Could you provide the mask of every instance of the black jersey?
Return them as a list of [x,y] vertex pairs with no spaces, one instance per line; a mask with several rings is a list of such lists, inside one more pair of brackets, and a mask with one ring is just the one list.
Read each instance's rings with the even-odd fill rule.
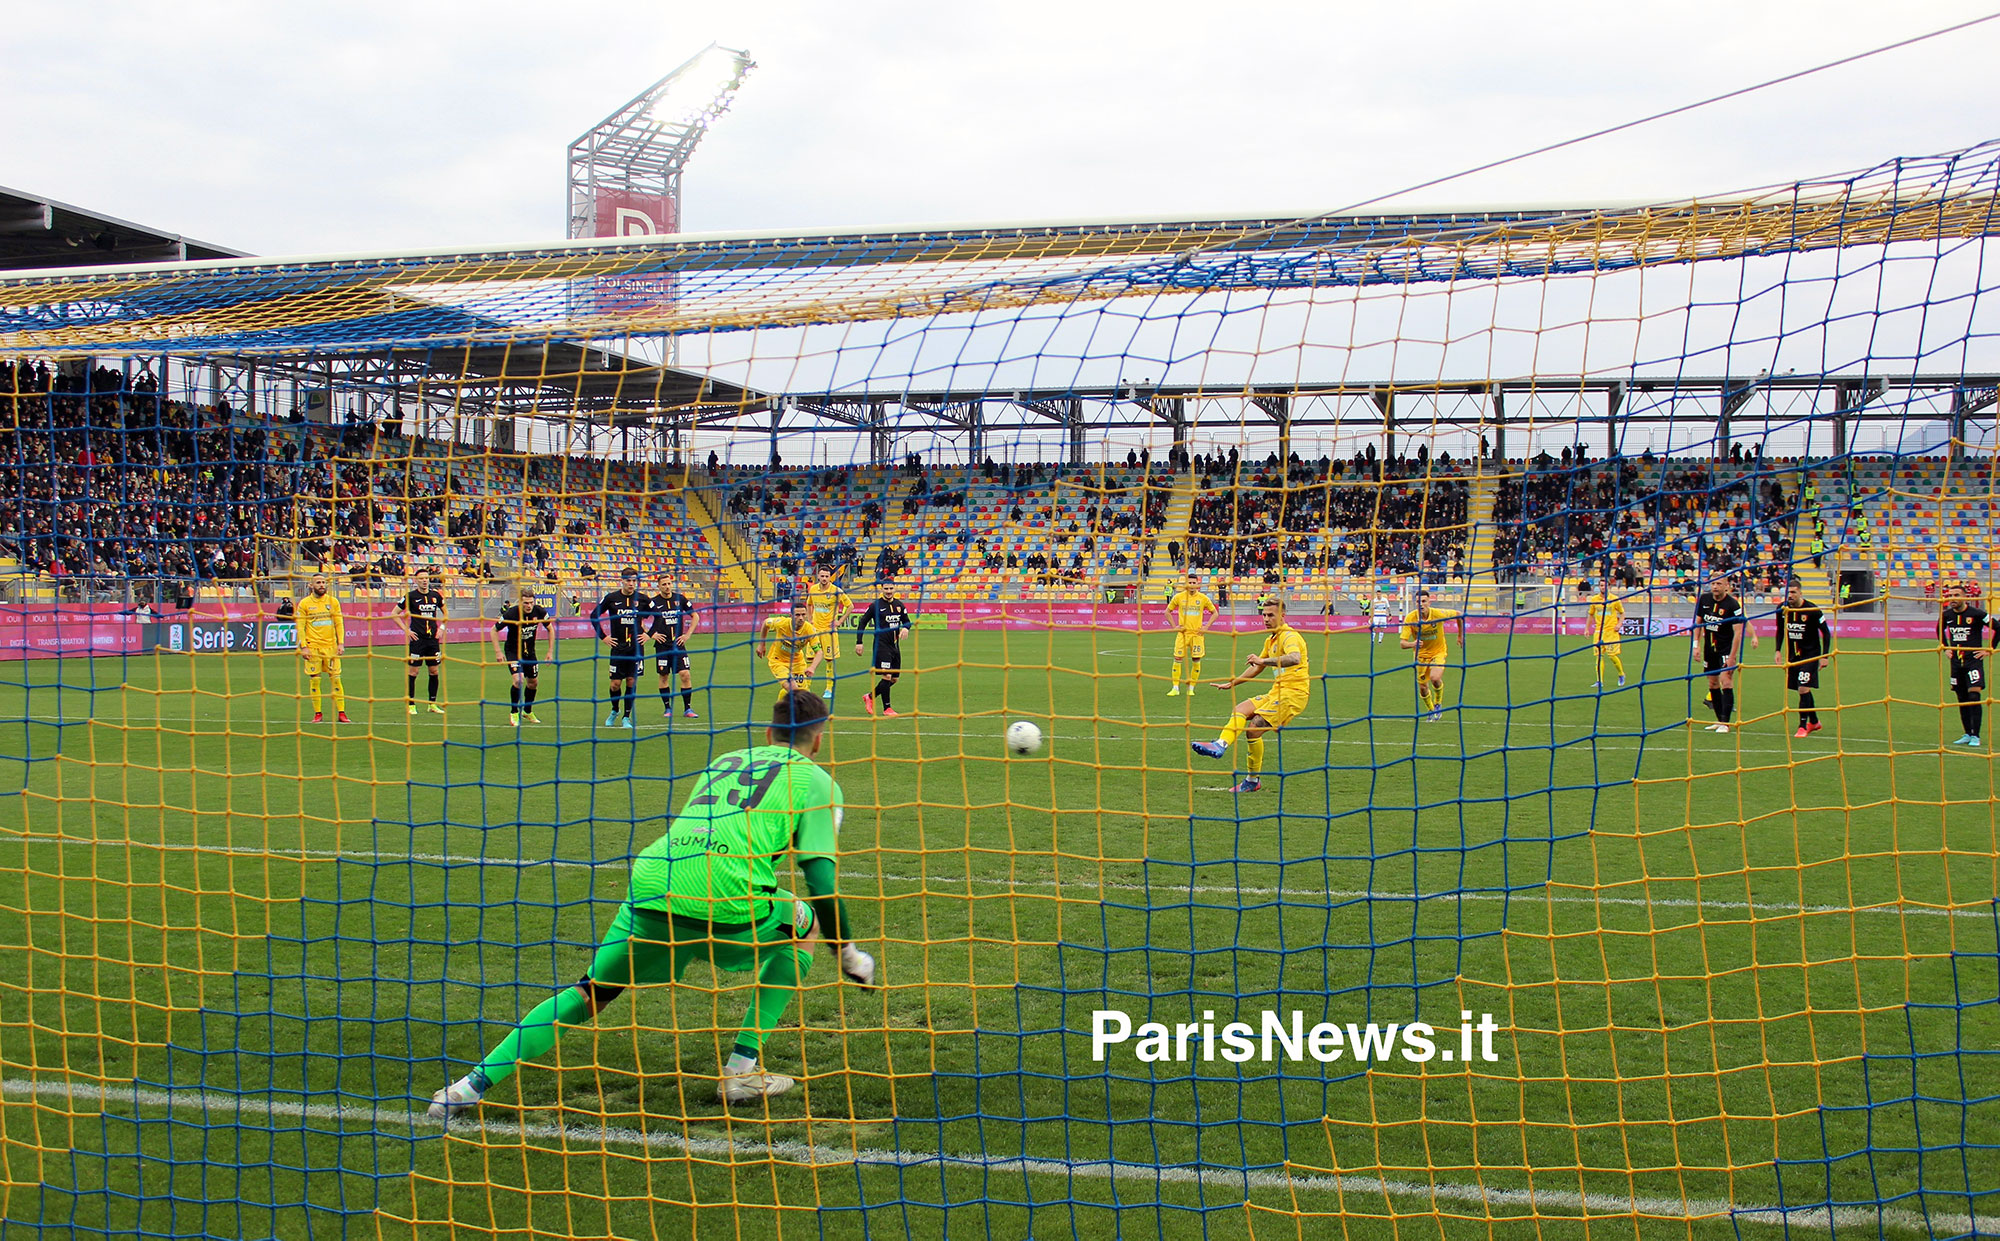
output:
[[877,650],[898,650],[902,633],[912,627],[910,615],[901,600],[877,598],[861,616],[856,629],[857,644],[872,636]]
[[1947,609],[1941,614],[1939,630],[1941,643],[1952,650],[1954,660],[1966,658],[1963,652],[1979,649],[1986,644],[1985,632],[1991,622],[1986,611],[1974,605],[1962,604]]
[[[644,625],[646,614],[651,605],[650,597],[635,591],[629,595],[620,590],[614,590],[603,597],[589,614],[593,627],[599,638],[610,637],[614,650],[627,651],[635,649],[638,637]],[[607,617],[609,621],[609,633],[600,622],[599,617]]]
[[402,611],[408,615],[412,639],[420,641],[430,641],[438,639],[445,609],[443,595],[437,591],[411,590],[404,597],[399,605]]
[[503,650],[508,661],[537,659],[538,626],[548,623],[550,614],[538,601],[524,604],[512,604],[503,609],[495,628],[502,634]]
[[1743,622],[1743,608],[1735,596],[1724,596],[1718,599],[1712,593],[1705,593],[1698,599],[1694,614],[1694,623],[1701,631],[1704,652],[1725,656],[1734,649],[1737,637],[1736,631]]
[[691,629],[695,610],[691,601],[681,592],[655,594],[650,599],[647,606],[651,616],[650,631],[656,646],[683,644]]
[[1779,609],[1779,638],[1783,642],[1787,662],[1794,663],[1817,660],[1831,651],[1832,633],[1822,610],[1810,601],[1802,601],[1799,605],[1782,604]]

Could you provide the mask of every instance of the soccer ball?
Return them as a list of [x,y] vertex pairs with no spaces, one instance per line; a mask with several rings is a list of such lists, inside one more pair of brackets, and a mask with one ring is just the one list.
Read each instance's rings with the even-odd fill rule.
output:
[[1037,752],[1041,747],[1043,739],[1040,729],[1033,723],[1026,721],[1016,721],[1007,728],[1005,738],[1009,750],[1018,755],[1028,755]]

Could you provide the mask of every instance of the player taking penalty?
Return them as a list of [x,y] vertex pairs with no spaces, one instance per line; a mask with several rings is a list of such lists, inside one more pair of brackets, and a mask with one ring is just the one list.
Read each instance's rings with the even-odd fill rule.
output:
[[1259,600],[1259,610],[1268,633],[1258,654],[1248,657],[1244,671],[1228,681],[1215,683],[1213,687],[1226,692],[1261,675],[1267,669],[1275,670],[1275,680],[1269,692],[1239,702],[1215,741],[1191,742],[1193,752],[1209,758],[1222,758],[1239,734],[1245,737],[1246,776],[1229,790],[1240,794],[1260,791],[1265,752],[1263,737],[1292,720],[1309,702],[1310,674],[1305,643],[1300,634],[1286,623],[1283,600],[1267,595]]
[[[627,896],[582,979],[531,1010],[470,1072],[433,1095],[429,1115],[444,1120],[477,1106],[492,1087],[555,1046],[561,1028],[591,1020],[628,987],[674,983],[696,962],[708,963],[720,973],[752,974],[748,1008],[718,1082],[717,1099],[726,1104],[744,1104],[785,1094],[795,1080],[759,1068],[762,1048],[803,985],[817,944],[823,943],[837,955],[844,978],[863,987],[876,987],[876,960],[852,942],[851,922],[837,891],[837,839],[843,815],[843,794],[831,775],[813,761],[821,747],[828,709],[815,694],[795,690],[779,696],[766,731],[766,744],[722,755],[698,775],[690,797],[664,833],[635,858]],[[775,863],[787,853],[797,860],[808,893],[803,901],[777,885]]]
[[1398,644],[1405,650],[1414,649],[1418,698],[1430,722],[1441,720],[1444,700],[1444,671],[1448,653],[1448,645],[1444,630],[1445,621],[1456,620],[1461,649],[1465,646],[1464,620],[1459,612],[1431,607],[1429,590],[1419,589],[1416,595],[1416,606],[1404,616]]
[[1209,619],[1218,611],[1211,598],[1201,590],[1198,579],[1191,573],[1184,578],[1179,590],[1171,596],[1166,605],[1167,619],[1176,627],[1171,682],[1168,697],[1181,695],[1182,661],[1187,660],[1187,691],[1190,695],[1198,679],[1205,650],[1205,629]]
[[344,687],[341,670],[341,657],[344,651],[344,618],[339,600],[329,593],[329,582],[326,574],[314,574],[309,581],[309,594],[298,603],[295,613],[301,652],[305,664],[314,724],[323,722],[321,677],[328,680],[338,723],[351,723],[344,709]]
[[760,630],[756,656],[765,659],[772,675],[781,690],[805,690],[809,688],[823,656],[818,634],[808,618],[808,603],[802,594],[794,593],[787,614],[768,617]]

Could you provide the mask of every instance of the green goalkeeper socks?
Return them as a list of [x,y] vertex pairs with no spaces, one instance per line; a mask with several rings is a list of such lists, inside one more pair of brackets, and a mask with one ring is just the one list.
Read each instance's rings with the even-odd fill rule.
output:
[[798,991],[811,964],[811,953],[804,949],[795,949],[789,952],[774,952],[760,964],[751,1007],[735,1042],[739,1051],[746,1048],[760,1050],[766,1036],[778,1028],[786,1010]]
[[468,1076],[483,1078],[489,1086],[513,1075],[522,1061],[535,1059],[549,1051],[556,1043],[561,1025],[576,1025],[593,1014],[590,1002],[576,987],[570,986],[544,1001],[523,1018],[517,1028],[499,1043]]

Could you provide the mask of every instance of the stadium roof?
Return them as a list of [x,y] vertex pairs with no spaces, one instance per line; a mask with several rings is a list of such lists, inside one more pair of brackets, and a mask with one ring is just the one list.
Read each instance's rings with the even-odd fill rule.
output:
[[208,260],[245,257],[245,252],[198,241],[23,191],[0,187],[0,271],[173,261]]
[[[600,348],[551,340],[511,346],[480,346],[409,353],[391,346],[317,351],[315,361],[374,359],[381,379],[396,374],[467,399],[506,397],[516,403],[557,405],[558,401],[583,414],[619,408],[661,410],[700,406],[756,406],[762,395],[691,372],[655,365]],[[202,242],[26,192],[0,187],[0,272],[96,271],[133,266],[191,269],[196,264],[221,260],[261,261],[247,252]],[[440,306],[433,311],[466,336],[492,332],[505,326],[490,318]],[[642,421],[645,415],[629,416],[621,421]]]

